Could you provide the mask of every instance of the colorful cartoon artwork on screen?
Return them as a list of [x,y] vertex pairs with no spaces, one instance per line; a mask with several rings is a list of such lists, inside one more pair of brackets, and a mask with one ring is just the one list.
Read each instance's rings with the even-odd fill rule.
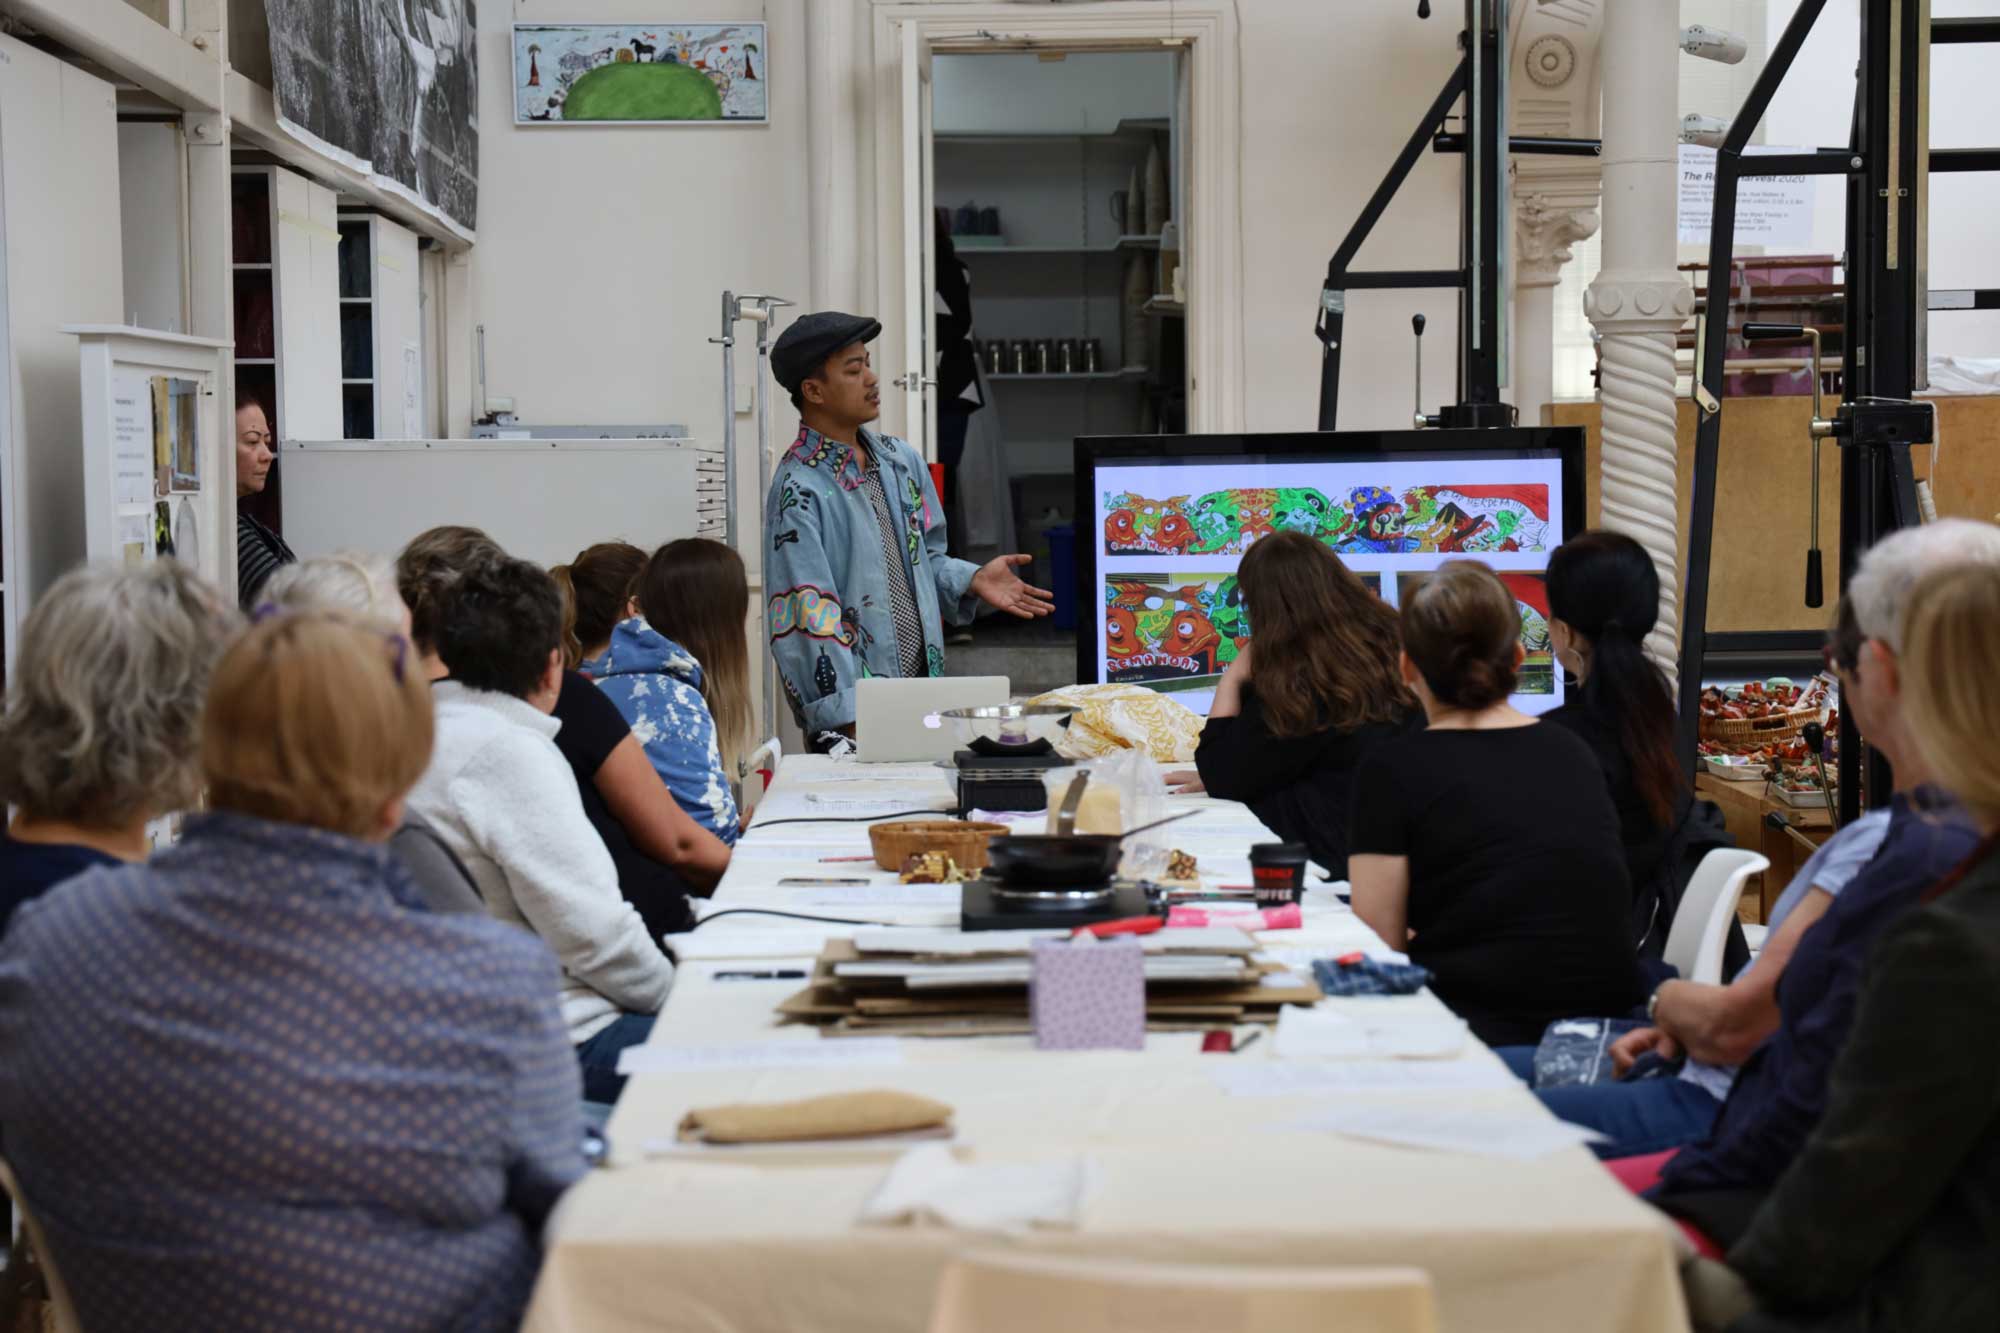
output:
[[1550,504],[1547,484],[1437,484],[1396,490],[1364,484],[1336,497],[1312,487],[1240,488],[1155,499],[1122,491],[1105,495],[1104,551],[1110,555],[1149,554],[1183,556],[1239,554],[1260,537],[1282,531],[1301,531],[1346,554],[1475,554],[1491,552],[1536,552],[1548,549]]
[[[1513,595],[1521,620],[1520,638],[1524,659],[1517,673],[1516,695],[1551,696],[1556,693],[1555,663],[1549,625],[1549,616],[1545,574],[1539,572],[1498,571],[1498,576]],[[1431,576],[1429,571],[1399,573],[1396,588],[1398,605],[1406,605],[1418,587]]]
[[[1219,675],[1233,662],[1251,632],[1237,577],[1232,573],[1107,575],[1104,588],[1105,642],[1104,680],[1157,685],[1197,681]],[[1380,575],[1361,574],[1366,585],[1379,593]]]

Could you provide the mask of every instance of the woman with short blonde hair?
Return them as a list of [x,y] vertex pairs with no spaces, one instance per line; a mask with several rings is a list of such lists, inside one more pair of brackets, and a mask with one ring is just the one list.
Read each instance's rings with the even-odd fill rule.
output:
[[315,557],[278,569],[265,585],[258,601],[286,610],[344,609],[397,628],[407,636],[410,629],[410,612],[400,592],[394,563],[385,557],[366,553],[340,552],[331,556]]
[[[558,964],[540,940],[486,917],[424,912],[406,870],[382,844],[432,747],[431,699],[403,637],[348,614],[309,612],[269,617],[240,636],[218,666],[199,745],[214,810],[191,817],[181,841],[143,864],[91,870],[19,912],[0,946],[0,1111],[12,1166],[40,1209],[66,1221],[52,1246],[86,1328],[156,1327],[225,1327],[262,1308],[338,1318],[354,1326],[508,1331],[518,1326],[539,1263],[539,1230],[562,1190],[583,1173],[580,1081],[557,1003]],[[134,1124],[143,1124],[148,1151],[134,1152]]]
[[[1888,928],[1870,953],[1852,1028],[1830,1072],[1826,1110],[1801,1150],[1763,1197],[1733,1200],[1725,1216],[1741,1217],[1746,1202],[1758,1204],[1745,1233],[1725,1236],[1728,1266],[1748,1285],[1724,1290],[1726,1308],[1697,1308],[1704,1321],[1720,1323],[1760,1308],[1730,1328],[1834,1328],[1872,1333],[2000,1327],[2000,1204],[2000,1004],[2000,765],[1992,745],[2000,730],[2000,702],[1991,688],[1992,663],[2000,658],[2000,569],[1989,563],[1956,563],[1901,582],[1908,591],[1903,615],[1883,621],[1889,605],[1861,610],[1900,644],[1902,724],[1929,773],[1973,819],[1985,841]],[[1694,1290],[1705,1306],[1717,1296],[1712,1271],[1700,1266]],[[1976,544],[2000,550],[2000,531],[1988,529]]]
[[201,789],[196,753],[201,713],[215,659],[239,620],[233,608],[189,569],[168,559],[134,571],[89,566],[64,575],[37,602],[22,625],[19,651],[0,717],[0,800],[17,808],[11,827],[0,838],[0,929],[16,906],[90,866],[144,858],[148,820],[193,804]]

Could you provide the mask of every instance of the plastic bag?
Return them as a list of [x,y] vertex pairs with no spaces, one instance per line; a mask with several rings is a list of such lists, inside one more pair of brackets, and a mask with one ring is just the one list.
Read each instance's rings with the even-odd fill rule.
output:
[[1205,720],[1168,695],[1134,684],[1082,684],[1063,687],[1035,697],[1031,703],[1069,707],[1076,710],[1058,747],[1065,756],[1081,758],[1104,755],[1127,749],[1143,750],[1159,763],[1191,763]]
[[[1159,765],[1144,751],[1125,749],[1069,767],[1047,771],[1042,779],[1048,796],[1048,833],[1055,834],[1060,807],[1073,779],[1081,772],[1090,777],[1078,813],[1076,832],[1120,834],[1164,818],[1169,814],[1167,789]],[[1169,829],[1163,828],[1126,841],[1118,874],[1124,879],[1151,879],[1163,876],[1170,856]]]

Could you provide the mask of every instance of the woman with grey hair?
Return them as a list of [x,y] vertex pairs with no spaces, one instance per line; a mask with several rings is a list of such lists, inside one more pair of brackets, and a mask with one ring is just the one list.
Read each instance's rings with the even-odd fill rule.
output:
[[192,804],[201,789],[196,763],[202,705],[215,661],[240,622],[233,608],[190,570],[165,559],[138,570],[81,567],[60,578],[35,605],[22,626],[19,652],[0,716],[0,798],[17,809],[11,825],[0,837],[0,930],[20,904],[92,866],[146,858],[148,820]]
[[410,631],[410,612],[399,593],[395,565],[385,557],[364,553],[342,552],[330,556],[316,557],[282,567],[272,574],[259,593],[258,605],[272,605],[285,610],[348,610],[394,626],[407,638]]

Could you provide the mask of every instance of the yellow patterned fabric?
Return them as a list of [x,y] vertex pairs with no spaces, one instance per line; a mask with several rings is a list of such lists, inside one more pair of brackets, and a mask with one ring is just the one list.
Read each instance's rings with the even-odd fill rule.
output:
[[1059,751],[1067,757],[1091,758],[1127,749],[1142,750],[1158,763],[1192,763],[1204,720],[1169,695],[1133,684],[1085,684],[1065,687],[1034,697],[1033,704],[1070,707],[1075,710]]

